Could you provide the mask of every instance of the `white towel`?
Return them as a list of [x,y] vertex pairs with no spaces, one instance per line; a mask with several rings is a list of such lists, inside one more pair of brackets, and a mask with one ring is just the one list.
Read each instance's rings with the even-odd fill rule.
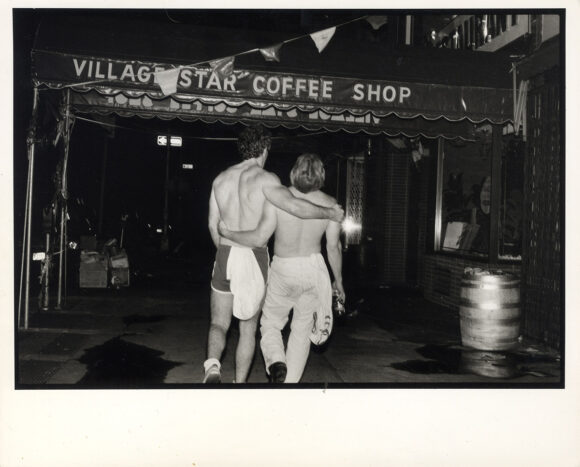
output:
[[265,286],[263,277],[258,263],[252,249],[232,246],[228,259],[226,271],[226,277],[230,282],[230,289],[233,294],[233,314],[237,319],[246,320],[251,318],[258,312],[265,293]]
[[311,342],[317,345],[322,345],[327,341],[332,331],[333,325],[332,300],[332,287],[329,279],[327,267],[321,254],[314,254],[310,256],[310,261],[317,271],[316,278],[314,285],[316,289],[319,302],[319,306],[314,312],[314,322],[310,337]]

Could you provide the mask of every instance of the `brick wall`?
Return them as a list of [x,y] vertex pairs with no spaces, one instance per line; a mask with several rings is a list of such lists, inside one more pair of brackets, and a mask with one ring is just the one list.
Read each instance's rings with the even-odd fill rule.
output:
[[544,342],[552,347],[559,349],[560,343],[563,309],[564,305],[561,286],[562,274],[562,252],[563,228],[561,215],[564,211],[563,206],[561,175],[562,169],[561,162],[563,158],[560,133],[561,113],[560,105],[559,68],[553,68],[531,80],[531,89],[528,95],[527,109],[528,113],[528,149],[525,161],[524,218],[524,236],[522,258],[522,268],[524,280],[522,286],[522,298],[524,310],[524,320],[523,327],[525,335]]

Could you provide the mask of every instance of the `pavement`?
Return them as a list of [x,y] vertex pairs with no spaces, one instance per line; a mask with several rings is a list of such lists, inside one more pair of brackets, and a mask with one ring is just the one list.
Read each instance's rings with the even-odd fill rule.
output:
[[[28,329],[20,329],[17,334],[16,388],[81,388],[106,389],[201,387],[209,321],[209,285],[198,278],[175,281],[149,275],[134,280],[130,287],[118,289],[71,289],[61,310],[30,310]],[[347,316],[336,320],[331,338],[323,347],[313,347],[299,387],[563,387],[563,364],[559,353],[536,342],[522,340],[516,348],[508,352],[486,352],[461,346],[458,312],[427,302],[417,290],[384,288],[352,290],[348,289]],[[222,387],[233,387],[235,346],[238,338],[237,323],[233,320],[222,361]],[[269,387],[260,350],[256,344],[256,352],[247,386]]]

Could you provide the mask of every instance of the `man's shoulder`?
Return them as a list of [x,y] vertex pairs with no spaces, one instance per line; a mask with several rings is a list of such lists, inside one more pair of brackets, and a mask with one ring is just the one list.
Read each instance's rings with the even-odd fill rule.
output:
[[214,179],[212,183],[212,188],[215,189],[220,185],[226,175],[225,172],[227,171],[223,171],[217,175]]
[[265,186],[265,185],[278,184],[280,183],[278,176],[273,173],[263,169],[264,168],[257,168],[255,175],[256,182],[261,184]]
[[215,185],[231,177],[235,172],[239,172],[240,169],[237,164],[232,166],[231,166],[219,173],[214,179],[213,184]]
[[333,197],[319,190],[313,193],[312,194],[312,199],[315,203],[325,207],[331,207],[337,203],[336,198]]

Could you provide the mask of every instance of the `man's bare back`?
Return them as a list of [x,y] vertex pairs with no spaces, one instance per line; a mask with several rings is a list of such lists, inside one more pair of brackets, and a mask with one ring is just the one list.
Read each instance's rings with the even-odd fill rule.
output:
[[[263,211],[265,200],[265,196],[263,192],[263,185],[273,176],[258,165],[256,159],[246,160],[227,169],[216,177],[213,184],[213,191],[221,219],[229,226],[237,230],[250,230],[256,228]],[[219,242],[223,244],[236,245],[236,243],[222,237]]]
[[[326,219],[300,219],[288,213],[276,208],[277,225],[275,233],[275,255],[282,257],[293,257],[308,256],[311,254],[320,252],[320,241],[326,230],[330,221]],[[318,205],[328,207],[332,206],[337,202],[334,198],[320,191],[315,191],[307,193],[302,193],[294,187],[290,187],[290,190],[294,196],[302,198]]]
[[[210,198],[210,204],[208,224],[211,236],[216,247],[221,244],[232,245],[241,245],[218,235],[218,224],[220,220],[231,230],[242,230],[247,231],[256,229],[262,216],[267,200],[275,206],[297,217],[309,219],[332,219],[340,222],[344,215],[344,210],[336,203],[332,204],[318,205],[311,202],[304,196],[294,196],[292,192],[281,184],[279,178],[274,174],[263,169],[267,154],[266,150],[260,158],[254,158],[246,160],[227,169],[218,175],[213,183]],[[267,236],[262,244],[255,246],[264,246],[267,242]]]

